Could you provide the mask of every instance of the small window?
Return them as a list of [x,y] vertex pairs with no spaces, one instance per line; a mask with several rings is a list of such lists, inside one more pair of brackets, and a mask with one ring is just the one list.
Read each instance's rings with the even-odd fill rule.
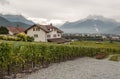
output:
[[48,35],[46,36],[50,38],[52,36]]
[[58,34],[58,38],[60,35],[61,34]]
[[54,34],[53,37],[56,37],[56,34]]
[[37,38],[38,38],[38,34],[34,34],[34,37]]
[[35,31],[35,28],[33,28],[33,31]]

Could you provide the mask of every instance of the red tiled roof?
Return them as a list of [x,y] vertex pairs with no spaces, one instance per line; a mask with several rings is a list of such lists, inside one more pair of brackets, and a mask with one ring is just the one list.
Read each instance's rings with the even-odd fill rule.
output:
[[63,31],[62,31],[56,27],[51,25],[42,25],[36,24],[28,28],[25,32],[26,32],[33,27],[37,27],[42,29],[43,30],[48,33],[52,31],[53,30],[49,30],[52,29],[57,30],[58,33],[63,33]]
[[6,28],[14,34],[18,33],[26,31],[25,30],[25,29],[21,27],[13,27],[10,26]]

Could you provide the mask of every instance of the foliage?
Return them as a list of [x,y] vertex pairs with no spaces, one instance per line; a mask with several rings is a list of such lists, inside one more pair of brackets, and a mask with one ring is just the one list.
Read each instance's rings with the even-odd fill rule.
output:
[[8,34],[9,31],[8,30],[6,27],[1,26],[0,29],[0,34]]
[[9,61],[9,59],[12,52],[10,51],[12,50],[10,45],[6,43],[0,43],[0,65],[5,67],[6,65],[5,63],[9,64],[8,63],[11,63],[9,62],[7,63],[7,61]]
[[16,35],[16,36],[20,38],[21,41],[27,41],[27,35],[24,33],[20,33]]
[[15,41],[22,41],[33,42],[34,40],[34,38],[26,35],[25,33],[21,33],[19,34],[18,34],[15,36],[2,35],[0,35],[0,40]]
[[114,55],[108,60],[115,61],[120,61],[120,55]]
[[90,56],[88,57],[93,57],[97,55],[100,55],[102,51],[103,52],[106,54],[113,53],[119,54],[120,52],[120,48],[110,47],[110,48],[98,46],[98,47],[89,46],[75,45],[64,45],[60,44],[44,43],[37,43],[33,42],[29,43],[25,42],[7,42],[3,43],[0,43],[0,66],[2,70],[9,73],[10,74],[21,72],[24,70],[29,70],[30,68],[43,67],[48,67],[50,63],[66,61],[67,60],[71,60],[79,57]]
[[120,42],[109,43],[109,41],[104,41],[100,43],[98,43],[94,41],[80,41],[76,42],[71,42],[70,45],[75,45],[84,47],[88,47],[101,48],[109,48],[107,49],[114,48],[120,48]]
[[34,37],[27,36],[27,41],[29,42],[33,42],[34,41]]
[[16,35],[21,41],[27,41],[31,42],[34,41],[34,38],[26,35],[25,33],[20,33]]

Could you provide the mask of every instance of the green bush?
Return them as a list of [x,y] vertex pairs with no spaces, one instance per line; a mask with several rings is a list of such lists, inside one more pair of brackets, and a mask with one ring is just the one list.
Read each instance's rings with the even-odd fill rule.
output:
[[27,41],[27,35],[24,33],[20,33],[16,35],[19,39],[20,38],[21,41]]
[[33,42],[34,40],[34,38],[26,35],[25,33],[20,33],[16,35],[19,39],[20,41],[24,41]]
[[120,61],[120,55],[114,55],[108,60],[115,61]]
[[8,34],[9,31],[8,30],[6,27],[0,26],[0,34]]
[[29,36],[27,36],[27,41],[29,42],[33,42],[34,40],[34,38]]
[[1,35],[0,38],[2,40],[7,40],[9,38],[5,35]]
[[19,34],[18,34],[15,36],[10,36],[4,35],[0,35],[0,40],[15,41],[20,41],[33,42],[34,40],[34,38],[26,35],[27,34],[21,33]]

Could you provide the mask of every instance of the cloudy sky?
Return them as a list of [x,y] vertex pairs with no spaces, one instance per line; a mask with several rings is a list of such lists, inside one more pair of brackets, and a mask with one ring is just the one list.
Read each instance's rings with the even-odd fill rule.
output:
[[49,22],[56,23],[62,23],[66,21],[74,21],[85,18],[86,17],[89,15],[102,15],[106,17],[113,18],[119,21],[120,21],[120,0],[0,0],[0,13],[4,13],[4,14],[8,13],[13,14],[21,14],[25,16],[29,19],[31,19],[35,21],[35,22],[44,23],[51,23]]

